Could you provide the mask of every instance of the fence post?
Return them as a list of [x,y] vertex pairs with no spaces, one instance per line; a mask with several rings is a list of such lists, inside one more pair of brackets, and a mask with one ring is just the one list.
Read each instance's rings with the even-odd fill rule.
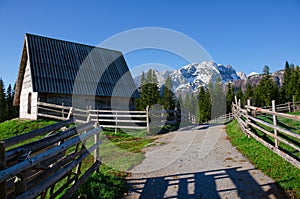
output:
[[292,103],[288,102],[288,108],[289,114],[291,111],[291,104]]
[[63,121],[65,119],[64,114],[64,103],[62,101],[62,115]]
[[151,132],[150,131],[149,117],[149,105],[147,105],[146,110],[146,117],[147,129],[147,133]]
[[241,99],[238,99],[238,103],[239,111],[239,117],[241,117]]
[[[5,143],[4,141],[0,141],[0,170],[5,169],[6,164],[5,155]],[[7,197],[7,182],[6,180],[4,181],[0,184],[0,198],[6,199]]]
[[91,118],[90,117],[90,108],[91,107],[87,106],[87,121],[85,122],[89,122]]
[[[118,127],[118,116],[116,111],[115,116],[116,127],[117,125]],[[115,128],[115,134],[117,134],[117,128]]]
[[67,119],[70,119],[73,113],[73,107],[70,107],[70,110],[68,114]]
[[[274,129],[275,141],[275,147],[278,148],[278,142],[277,135],[277,131],[278,130]],[[272,100],[272,111],[275,112],[276,112],[276,107],[275,100]],[[276,126],[277,126],[277,119],[276,115],[273,114],[273,125]]]
[[99,126],[99,109],[97,107],[97,122]]
[[[246,128],[250,131],[251,131],[250,124],[249,126],[250,121],[249,116],[249,112],[251,111],[249,107],[251,106],[251,102],[250,99],[247,99],[247,106],[246,117],[247,115],[246,122]],[[247,137],[250,138],[250,136],[247,132]]]
[[236,94],[234,97],[235,103],[237,106],[238,104],[238,102]]
[[26,191],[27,189],[27,185],[28,171],[25,171],[17,175],[17,177],[15,181],[15,189],[16,195],[20,194]]
[[237,118],[239,116],[238,103],[237,96],[234,96],[235,106],[236,104],[235,109],[235,114]]
[[293,94],[293,112],[297,111],[296,110],[295,100],[295,96]]
[[[98,161],[100,161],[99,152],[99,147],[97,147],[94,152],[94,163]],[[94,136],[94,144],[97,144],[99,141],[99,133],[96,133]],[[96,121],[94,127],[97,128],[99,127],[99,123],[97,122]],[[99,169],[97,169],[96,172],[99,173]]]

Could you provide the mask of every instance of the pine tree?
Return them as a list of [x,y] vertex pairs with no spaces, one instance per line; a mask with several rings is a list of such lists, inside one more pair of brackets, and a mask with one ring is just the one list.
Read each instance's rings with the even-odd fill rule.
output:
[[195,94],[193,92],[191,95],[190,101],[191,99],[190,104],[190,112],[195,115],[196,115],[197,111],[198,111],[197,108],[196,109],[198,103],[197,96],[193,95]]
[[145,98],[145,84],[146,84],[145,80],[145,76],[144,72],[142,72],[140,85],[139,90],[140,97],[138,98],[136,104],[137,102],[136,109],[139,110],[145,110],[146,105],[147,106],[146,102],[144,98]]
[[292,71],[288,84],[289,96],[292,100],[292,98],[294,95],[296,99],[294,100],[298,100],[299,92],[300,92],[299,90],[299,86],[300,72],[299,67],[295,67],[297,68],[293,68]]
[[208,86],[208,90],[210,95],[211,113],[211,115],[212,119],[216,118],[226,113],[226,94],[224,91],[223,85],[221,79],[222,78],[216,78],[218,79],[214,82],[209,82]]
[[[172,90],[172,83],[170,78],[169,75],[166,79],[165,83],[163,87],[163,90],[161,99],[161,103],[165,110],[174,110],[176,105],[175,98],[175,96]],[[173,113],[168,113],[168,118],[172,117],[172,118],[174,117],[174,113],[172,112]]]
[[184,99],[184,107],[183,105],[184,109],[184,110],[189,111],[190,111],[190,107],[191,101],[189,93],[187,93]]
[[209,121],[212,117],[212,101],[210,91],[209,89],[206,89],[205,96],[205,103],[204,101],[205,107],[205,113],[204,117],[205,121]]
[[[243,98],[243,94],[241,86],[240,88],[238,88],[236,95],[236,96],[238,100],[242,100]],[[243,104],[242,103],[242,105],[243,105]]]
[[203,123],[207,122],[210,119],[211,111],[210,97],[208,89],[205,91],[204,87],[201,87],[198,96],[198,104],[199,110],[197,116],[198,121],[200,124]]
[[5,110],[6,108],[5,97],[6,99],[5,94],[5,89],[3,80],[0,77],[0,122],[2,122],[6,120],[6,114]]
[[243,101],[242,99],[244,105],[248,104],[247,103],[247,100],[252,98],[254,94],[253,87],[252,88],[251,84],[247,84],[246,90],[243,97]]
[[[13,112],[12,113],[13,117],[11,118],[15,118],[19,117],[19,106],[15,106],[13,103]],[[12,100],[14,100],[16,85],[16,84],[15,82],[12,92]]]
[[253,99],[251,103],[256,106],[261,106],[262,102],[261,101],[261,94],[262,90],[261,92],[261,86],[260,88],[257,84],[256,86],[253,86]]
[[152,105],[159,103],[160,103],[160,92],[159,90],[157,77],[154,70],[150,70],[148,74],[147,75],[147,82],[149,82],[148,84],[149,100],[149,104]]
[[172,83],[170,77],[168,76],[166,80],[163,88],[162,99],[162,104],[165,110],[174,110],[175,108],[175,96],[172,90]]
[[263,71],[264,76],[265,75],[269,75],[270,73],[270,71],[269,66],[264,66]]
[[285,65],[283,81],[282,86],[280,90],[280,99],[281,103],[285,103],[284,102],[292,100],[292,93],[290,89],[289,82],[292,72],[292,70],[287,60],[285,64]]
[[266,74],[259,83],[256,88],[254,94],[255,92],[255,105],[258,106],[270,106],[272,101],[273,100],[274,100],[278,101],[279,97],[279,91],[278,87],[276,83],[270,75]]
[[203,87],[202,88],[201,86],[200,91],[198,95],[198,103],[199,111],[197,115],[197,119],[200,124],[204,122],[205,122],[205,91]]
[[181,115],[182,117],[181,113],[183,105],[183,101],[181,93],[180,93],[177,99],[176,100],[176,106],[177,114],[176,112],[177,116],[178,117],[179,115],[180,117],[176,119],[178,120],[177,121],[181,122],[181,118],[182,120]]
[[295,101],[300,101],[300,70],[299,66],[296,66],[295,73],[296,71],[298,79],[296,80],[295,91],[296,89],[295,94]]
[[145,78],[143,74],[142,74],[140,90],[140,98],[138,101],[137,109],[140,110],[145,110],[148,105],[151,106],[155,104],[160,103],[160,93],[158,85],[158,81],[154,71],[150,69],[147,73],[147,77]]
[[176,106],[177,110],[181,111],[183,106],[183,99],[181,93],[180,93],[178,97],[178,100],[176,102]]
[[212,111],[212,101],[210,93],[210,91],[208,90],[212,89],[212,83],[210,83],[209,86],[210,88],[205,89],[204,87],[201,87],[197,98],[198,98],[198,106],[197,119],[200,124],[208,121],[211,119]]
[[5,108],[6,118],[6,120],[14,118],[13,109],[13,96],[11,84],[9,84],[9,85],[6,92]]
[[227,86],[226,95],[226,112],[228,113],[232,112],[231,111],[232,102],[234,101],[234,93],[233,88],[230,82],[229,82]]

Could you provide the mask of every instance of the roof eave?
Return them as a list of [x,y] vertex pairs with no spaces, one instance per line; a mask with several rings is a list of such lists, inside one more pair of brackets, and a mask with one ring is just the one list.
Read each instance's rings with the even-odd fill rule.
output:
[[20,104],[20,98],[22,87],[22,85],[24,77],[26,66],[28,58],[28,50],[27,39],[26,35],[25,35],[21,58],[19,67],[18,76],[16,84],[14,97],[13,101],[13,105],[15,106],[19,106]]

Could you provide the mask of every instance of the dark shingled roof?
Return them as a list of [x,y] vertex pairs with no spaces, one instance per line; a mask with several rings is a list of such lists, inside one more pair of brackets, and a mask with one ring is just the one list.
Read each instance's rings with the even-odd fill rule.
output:
[[29,58],[33,89],[34,92],[66,94],[75,94],[101,96],[138,97],[137,90],[124,58],[121,52],[92,46],[65,41],[39,36],[30,34],[26,34],[17,82],[15,104],[19,104],[21,90],[28,54]]

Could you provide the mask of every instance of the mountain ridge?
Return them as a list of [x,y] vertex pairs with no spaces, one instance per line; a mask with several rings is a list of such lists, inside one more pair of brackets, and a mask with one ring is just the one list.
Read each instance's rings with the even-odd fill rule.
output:
[[[253,73],[249,76],[242,72],[237,72],[229,63],[228,65],[218,64],[212,61],[205,61],[201,63],[194,63],[186,65],[178,69],[171,71],[166,70],[164,71],[160,71],[154,70],[158,80],[159,88],[164,84],[166,78],[169,76],[171,79],[173,87],[173,92],[176,94],[182,93],[181,94],[197,92],[201,86],[206,87],[210,81],[215,82],[219,77],[223,83],[231,82],[235,87],[242,87],[242,89],[245,89],[247,84],[255,85],[259,82],[263,75],[261,74]],[[271,75],[278,85],[282,85],[283,75],[283,71],[277,71],[271,74]],[[138,76],[133,79],[138,88],[140,83],[141,76]]]

